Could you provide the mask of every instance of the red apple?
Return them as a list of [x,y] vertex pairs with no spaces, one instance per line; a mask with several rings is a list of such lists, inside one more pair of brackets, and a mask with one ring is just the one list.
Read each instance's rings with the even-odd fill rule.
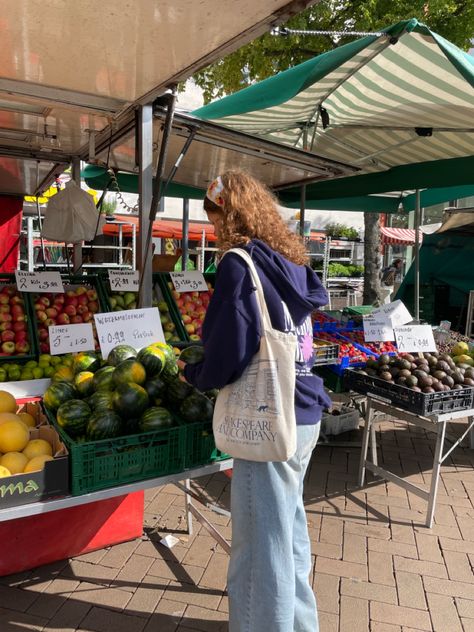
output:
[[55,294],[54,297],[54,303],[57,303],[64,304],[65,300],[65,295],[61,293],[62,294]]
[[92,301],[88,303],[89,312],[96,313],[99,311],[99,306],[97,301]]
[[75,291],[75,295],[78,296],[83,295],[88,293],[88,289],[84,286],[79,286]]
[[70,319],[68,314],[64,313],[62,313],[58,315],[57,322],[58,325],[68,324],[70,323]]
[[70,323],[74,324],[78,324],[83,322],[83,320],[81,316],[79,315],[75,315],[70,318]]
[[1,332],[0,338],[1,336],[1,341],[4,342],[13,341],[15,338],[15,334],[13,331],[9,330],[4,330],[6,331]]
[[183,314],[182,316],[182,320],[184,324],[187,324],[191,323],[192,319],[190,315],[186,314]]
[[75,291],[73,290],[69,290],[67,291],[66,292],[66,297],[75,297],[76,295]]
[[81,315],[89,311],[87,304],[87,303],[85,304],[79,304],[77,308],[77,314]]
[[71,306],[77,307],[78,303],[78,300],[76,296],[70,297],[68,296],[65,301],[65,305],[67,306]]
[[70,316],[72,316],[76,315],[77,311],[75,306],[71,304],[67,304],[64,309],[64,313],[65,313]]
[[91,289],[87,290],[87,296],[90,302],[91,301],[97,301],[98,295],[97,297],[97,293],[95,289]]
[[48,318],[44,323],[45,326],[48,327],[56,325],[56,319],[50,318]]
[[18,342],[26,340],[27,342],[28,338],[28,335],[26,331],[21,331],[14,333],[14,338],[15,342]]
[[85,323],[90,322],[93,320],[93,316],[92,312],[88,311],[82,315],[82,321]]
[[15,287],[11,286],[4,286],[2,292],[10,297],[11,297],[17,294],[17,291]]
[[6,354],[11,355],[16,352],[15,351],[15,343],[11,341],[7,342],[3,342],[1,346],[2,351]]
[[10,306],[8,305],[0,305],[0,313],[10,313]]
[[8,330],[13,330],[13,323],[10,321],[6,321],[8,322],[4,322],[0,323],[0,332]]
[[77,297],[78,303],[78,305],[87,305],[89,299],[88,298],[87,293],[83,293]]
[[37,318],[39,322],[45,322],[48,318],[48,316],[46,312],[44,311],[37,311],[36,314]]
[[[44,341],[48,339],[49,335],[48,330],[44,329],[39,329],[38,335],[40,340],[40,341]],[[59,321],[59,316],[58,319]]]
[[40,345],[40,349],[41,353],[48,353],[50,352],[50,348],[49,343],[45,342],[41,342]]
[[46,313],[48,317],[53,319],[57,318],[58,314],[58,310],[53,307],[50,307],[46,309]]
[[0,294],[0,304],[4,305],[8,305],[10,301],[8,295],[1,293]]
[[51,301],[45,296],[40,296],[40,297],[37,302],[42,304],[45,307],[49,307],[51,303]]
[[8,313],[4,313],[0,314],[0,322],[4,322],[11,321],[13,320],[12,315]]
[[26,330],[26,322],[24,321],[18,321],[13,324],[13,330],[16,332]]
[[16,352],[21,354],[22,353],[28,353],[30,349],[30,344],[26,341],[20,341],[22,342],[17,342],[15,345]]
[[11,297],[10,302],[11,305],[24,305],[24,301],[23,300],[20,296],[16,295],[16,296]]
[[185,325],[185,328],[188,333],[191,334],[195,333],[195,328],[193,324],[188,323],[188,324]]

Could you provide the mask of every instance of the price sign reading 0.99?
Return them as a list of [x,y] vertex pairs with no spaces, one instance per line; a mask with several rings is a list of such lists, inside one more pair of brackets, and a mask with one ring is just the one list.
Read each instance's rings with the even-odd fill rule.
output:
[[85,351],[93,351],[95,347],[92,324],[90,323],[74,324],[58,326],[49,326],[50,354],[55,355]]
[[184,272],[171,272],[170,275],[172,281],[176,292],[208,291],[208,288],[204,277],[201,271],[186,271]]
[[155,342],[165,342],[160,316],[159,312],[157,308],[143,308],[145,309],[127,310],[119,312],[107,314],[95,314],[94,317],[102,356],[106,359],[112,349],[119,344],[126,344],[131,346],[138,350]]
[[26,292],[39,292],[62,293],[64,292],[63,284],[59,272],[29,272],[20,270],[16,270],[15,274],[17,287],[19,291]]
[[432,352],[437,351],[437,349],[433,334],[433,331],[430,325],[408,325],[410,326],[396,327],[394,331],[397,345],[399,352],[404,352],[408,353],[417,352]]
[[111,291],[128,291],[135,292],[139,290],[139,275],[138,271],[116,270],[109,270],[109,283]]

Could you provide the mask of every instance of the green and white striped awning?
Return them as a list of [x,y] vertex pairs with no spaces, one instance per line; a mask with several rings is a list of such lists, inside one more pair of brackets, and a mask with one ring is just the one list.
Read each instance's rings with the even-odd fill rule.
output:
[[414,19],[400,23],[385,30],[383,36],[368,36],[333,50],[234,94],[196,110],[193,114],[204,119],[211,119],[231,128],[305,150],[359,168],[361,174],[380,172],[404,165],[467,157],[474,155],[474,59]]

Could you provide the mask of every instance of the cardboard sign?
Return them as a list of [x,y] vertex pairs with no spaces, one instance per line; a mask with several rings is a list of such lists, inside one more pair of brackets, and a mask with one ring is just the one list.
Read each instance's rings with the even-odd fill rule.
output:
[[103,358],[106,359],[111,350],[116,346],[120,344],[127,344],[138,350],[155,342],[165,342],[163,331],[160,318],[160,314],[157,308],[144,308],[105,314],[95,314],[94,316],[101,350]]
[[433,331],[430,325],[411,325],[407,326],[394,328],[395,338],[399,352],[432,352],[437,351],[437,349],[433,334]]
[[60,274],[59,272],[29,272],[16,269],[15,274],[17,287],[20,292],[40,292],[63,293],[64,289]]
[[392,324],[390,318],[381,316],[375,317],[372,315],[363,316],[364,339],[368,342],[379,342],[394,341],[395,337]]
[[183,272],[171,272],[170,276],[176,291],[177,292],[208,291],[207,283],[201,271],[185,271]]
[[115,270],[109,270],[109,283],[111,291],[128,291],[135,292],[139,291],[139,271]]
[[393,327],[398,327],[403,325],[412,321],[413,319],[407,308],[401,300],[397,300],[389,304],[380,306],[372,311],[372,316],[377,317],[390,318]]
[[83,323],[81,324],[57,325],[49,326],[50,354],[55,355],[84,351],[93,351],[95,347],[92,324],[90,323]]

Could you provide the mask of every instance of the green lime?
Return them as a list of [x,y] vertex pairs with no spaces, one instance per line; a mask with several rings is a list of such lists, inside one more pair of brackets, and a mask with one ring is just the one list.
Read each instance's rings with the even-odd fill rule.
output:
[[27,368],[32,368],[30,369],[36,368],[38,364],[37,363],[35,360],[30,360],[24,365],[26,369]]
[[61,364],[62,358],[58,356],[51,356],[50,364],[53,366],[55,366]]
[[42,368],[40,367],[35,367],[37,368],[33,368],[32,372],[35,379],[39,379],[43,378],[44,374],[44,372]]
[[6,381],[7,377],[7,372],[2,368],[0,368],[0,382],[2,382]]
[[50,378],[54,375],[55,371],[55,368],[51,366],[45,366],[43,370],[43,374],[45,378]]
[[51,363],[52,357],[50,354],[40,354],[39,357],[39,361],[47,361],[48,364]]
[[34,379],[33,371],[29,369],[25,369],[21,372],[20,377],[20,378],[23,382],[23,380],[30,380]]
[[8,377],[10,381],[15,381],[20,380],[21,373],[19,369],[13,369],[8,371]]

